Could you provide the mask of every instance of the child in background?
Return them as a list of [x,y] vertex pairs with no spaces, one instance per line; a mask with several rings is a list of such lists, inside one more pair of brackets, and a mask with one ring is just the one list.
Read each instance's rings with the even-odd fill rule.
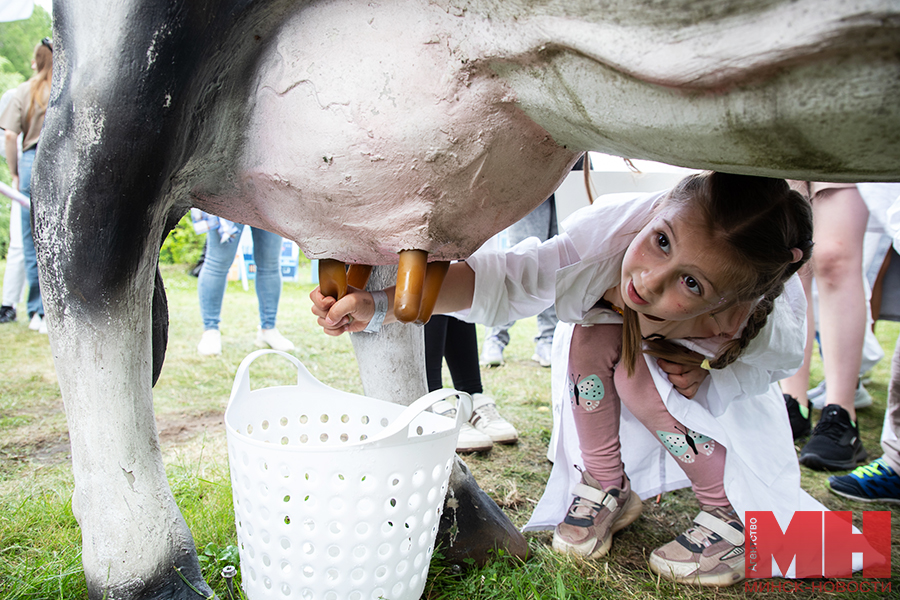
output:
[[[465,311],[464,318],[490,326],[533,315],[555,302],[559,319],[569,324],[571,352],[555,353],[554,368],[568,355],[568,390],[583,467],[579,481],[570,482],[568,458],[558,456],[548,487],[527,529],[555,523],[554,548],[588,557],[601,557],[609,550],[612,534],[638,518],[642,503],[626,475],[620,449],[619,414],[638,421],[680,466],[703,506],[693,528],[651,554],[651,568],[663,577],[688,583],[728,586],[744,578],[743,515],[746,510],[772,510],[784,528],[796,509],[823,510],[799,488],[799,471],[782,398],[771,385],[802,362],[806,303],[795,277],[789,298],[780,298],[785,284],[810,257],[812,222],[808,203],[782,180],[711,173],[689,176],[668,193],[621,194],[575,213],[563,224],[565,233],[543,243],[528,239],[506,252],[479,251],[465,262],[451,265],[434,312]],[[320,325],[331,335],[364,329],[378,308],[388,307],[385,322],[394,321],[388,297],[355,291],[336,302],[315,290],[311,295]],[[767,397],[775,393],[775,411]],[[632,447],[635,438],[621,436]],[[649,449],[644,437],[639,450]]]

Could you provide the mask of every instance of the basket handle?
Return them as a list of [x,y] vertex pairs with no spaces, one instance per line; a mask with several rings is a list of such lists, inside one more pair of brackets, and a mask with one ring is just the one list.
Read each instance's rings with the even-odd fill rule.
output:
[[276,354],[292,362],[298,368],[297,379],[297,384],[301,385],[305,379],[307,383],[314,383],[323,386],[325,385],[313,377],[306,367],[293,355],[280,351],[269,349],[261,349],[253,352],[246,356],[237,369],[229,402],[229,406],[239,393],[250,394],[249,370],[252,363],[261,356],[267,354]]
[[[438,389],[423,396],[410,405],[390,424],[383,430],[365,442],[369,443],[373,441],[386,439],[406,430],[413,419],[439,401],[452,396],[458,396],[456,422],[455,426],[458,430],[471,416],[473,408],[471,396],[467,393],[451,389]],[[231,394],[226,411],[240,392],[245,395],[250,393],[249,369],[252,363],[261,356],[267,354],[276,354],[292,362],[298,368],[297,385],[307,384],[314,385],[332,391],[329,387],[317,380],[295,356],[284,352],[270,349],[261,349],[251,353],[244,358],[237,370]]]
[[387,427],[376,435],[367,439],[365,443],[386,440],[400,433],[405,433],[413,420],[437,402],[453,396],[458,396],[455,426],[457,430],[471,418],[473,408],[471,396],[467,393],[451,389],[437,389],[420,398],[407,407],[401,415],[390,423]]

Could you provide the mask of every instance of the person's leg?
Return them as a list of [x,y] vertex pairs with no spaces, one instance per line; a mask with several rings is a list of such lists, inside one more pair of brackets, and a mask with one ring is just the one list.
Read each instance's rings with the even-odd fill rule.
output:
[[238,237],[223,243],[217,230],[212,230],[207,234],[206,257],[198,278],[198,294],[201,316],[204,330],[219,330],[221,310],[225,291],[227,284],[227,274],[232,264],[239,245]]
[[7,254],[7,262],[3,280],[2,303],[0,307],[0,323],[12,322],[16,320],[16,306],[21,310],[20,304],[25,284],[25,264],[22,243],[21,220],[21,208],[18,203],[12,202],[10,211],[9,244]]
[[493,367],[503,365],[503,351],[508,344],[510,339],[509,329],[515,324],[515,320],[502,326],[489,328],[483,345],[480,360],[480,364]]
[[442,370],[443,366],[445,342],[447,335],[447,325],[451,317],[444,315],[433,315],[424,327],[425,353],[425,361],[427,382],[429,392],[443,388]]
[[[453,322],[459,320],[446,315],[433,315],[425,326],[425,349],[426,375],[430,392],[443,387],[442,370],[446,350],[452,348],[451,353],[458,353],[468,351],[477,368],[477,339],[471,339],[463,348],[457,340],[451,339],[450,330]],[[473,406],[473,414],[469,421],[462,425],[457,440],[457,452],[463,453],[488,451],[493,447],[494,441],[489,434],[473,427],[472,420],[476,418],[477,398],[480,394],[475,395],[475,390],[481,392],[480,373],[476,387],[457,380],[457,376],[450,365],[453,359],[448,357],[448,366],[451,370],[455,389],[472,394]],[[434,404],[432,409],[436,414],[455,415],[455,407],[445,400]]]
[[[44,312],[39,283],[37,262],[31,224],[31,212],[30,208],[23,207],[21,213],[23,252],[25,261],[26,277],[29,287],[29,291],[27,303],[27,311],[30,318],[36,314],[43,318]],[[34,149],[23,152],[18,164],[19,176],[19,191],[30,198],[31,180],[31,174],[35,153]]]
[[[549,239],[558,233],[555,203],[555,198],[552,194],[549,198],[522,219],[509,227],[508,232],[510,244],[515,244],[529,237],[536,237],[542,241]],[[552,344],[553,335],[557,322],[555,307],[551,306],[537,316],[538,335],[534,338],[535,344],[535,352],[531,359],[546,367],[550,367],[550,351]]]
[[640,356],[633,376],[629,378],[623,368],[616,372],[614,383],[622,402],[628,409],[678,461],[679,465],[691,481],[694,493],[701,505],[730,507],[724,488],[725,448],[711,439],[687,428],[673,417],[667,410],[660,397],[645,360]]
[[887,429],[892,433],[884,438],[881,443],[886,464],[900,474],[900,340],[896,343],[892,359],[890,380],[888,392],[886,413]]
[[484,394],[477,350],[477,332],[474,324],[465,322],[453,317],[448,317],[443,351],[453,382],[454,388],[469,393],[473,401],[473,413],[469,422],[476,430],[489,437],[493,443],[512,444],[518,441],[518,433],[514,426],[500,415],[494,399]]
[[578,433],[582,457],[585,469],[603,487],[622,486],[624,471],[620,453],[619,426],[621,406],[614,378],[615,368],[620,359],[622,329],[620,325],[595,325],[588,327],[577,326],[574,330],[569,355],[568,382],[575,426]]
[[810,265],[806,265],[800,270],[800,275],[807,301],[807,336],[803,363],[794,375],[779,382],[784,397],[790,420],[794,440],[808,436],[811,430],[811,409],[808,394],[810,374],[810,368],[815,341],[815,333],[816,327],[813,307],[812,288],[812,271]]
[[276,321],[282,287],[282,281],[280,260],[283,238],[279,235],[251,226],[251,232],[253,239],[253,252],[256,269],[255,285],[260,319],[260,328],[257,334],[256,345],[263,348],[268,347],[285,352],[294,350],[296,346],[276,329]]
[[640,515],[642,504],[637,495],[632,491],[621,460],[618,432],[621,407],[614,382],[614,370],[620,358],[622,327],[618,325],[596,325],[590,327],[576,326],[573,332],[569,356],[568,378],[573,415],[585,470],[582,474],[582,481],[574,489],[575,496],[563,522],[556,526],[553,539],[553,548],[558,551],[593,558],[605,555],[611,546],[612,535],[635,520]]
[[895,347],[891,367],[891,377],[888,390],[887,407],[885,415],[885,432],[881,444],[884,454],[870,464],[858,467],[849,474],[830,477],[828,481],[829,490],[837,494],[855,500],[866,502],[881,502],[895,504],[900,504],[900,342]]
[[654,550],[650,558],[651,570],[663,577],[677,582],[716,586],[730,585],[744,579],[744,527],[725,494],[724,483],[725,448],[710,438],[688,429],[668,412],[660,397],[645,360],[640,357],[634,376],[629,378],[623,369],[616,372],[615,383],[623,403],[642,424],[647,427],[676,459],[690,480],[701,509],[692,526],[672,541]]
[[[7,254],[7,265],[3,281],[3,299],[0,308],[0,323],[14,322],[17,316],[15,307],[20,304],[25,282],[25,264],[22,245],[10,246]],[[16,217],[20,219],[20,213],[16,210]]]
[[813,199],[814,231],[814,248],[812,261],[818,292],[820,338],[822,343],[823,367],[828,388],[828,404],[837,404],[844,408],[855,422],[854,398],[858,383],[866,323],[866,301],[862,270],[863,244],[869,213],[864,201],[855,186],[820,191]]
[[282,286],[280,259],[283,238],[278,235],[255,227],[251,227],[253,242],[253,252],[256,269],[255,285],[259,308],[260,324],[261,329],[274,329],[275,327]]
[[550,367],[551,353],[554,332],[558,321],[555,309],[555,305],[549,307],[537,315],[537,321],[538,333],[535,339],[535,352],[532,359],[544,367]]
[[447,317],[443,350],[443,355],[447,363],[453,382],[454,388],[472,395],[483,393],[483,388],[477,350],[477,332],[475,324],[462,321],[454,317]]
[[819,330],[823,359],[823,369],[828,392],[820,420],[800,455],[799,461],[810,468],[836,470],[853,468],[868,456],[859,438],[854,402],[858,385],[866,325],[866,301],[862,269],[863,240],[868,220],[868,210],[856,186],[822,189],[815,195],[812,202],[814,221],[814,248],[812,261],[818,293]]

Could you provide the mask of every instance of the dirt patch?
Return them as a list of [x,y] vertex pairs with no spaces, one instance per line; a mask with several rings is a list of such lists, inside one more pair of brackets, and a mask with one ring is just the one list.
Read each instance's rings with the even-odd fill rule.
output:
[[178,445],[186,443],[203,432],[210,434],[224,432],[224,418],[221,411],[209,411],[198,414],[168,414],[157,417],[157,424],[161,446]]
[[[38,433],[31,427],[31,435],[25,436],[28,442],[12,443],[0,446],[0,462],[32,462],[44,465],[52,465],[71,460],[71,447],[68,431],[53,431]],[[184,445],[203,433],[211,434],[224,432],[224,422],[222,413],[218,411],[209,411],[199,414],[170,414],[159,416],[157,420],[160,444],[163,449]],[[62,413],[62,403],[57,407]]]

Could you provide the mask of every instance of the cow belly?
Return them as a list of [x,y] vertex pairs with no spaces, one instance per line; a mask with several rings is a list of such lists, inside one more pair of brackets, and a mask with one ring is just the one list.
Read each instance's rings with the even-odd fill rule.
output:
[[297,241],[308,256],[337,258],[352,263],[395,264],[398,250],[423,249],[435,260],[467,257],[494,233],[521,218],[551,194],[576,157],[576,153],[558,144],[515,105],[515,95],[488,67],[470,63],[468,51],[450,42],[458,24],[445,12],[421,4],[389,3],[376,7],[351,2],[358,13],[346,20],[345,7],[329,4],[305,9],[286,24],[261,61],[251,101],[253,109],[234,189],[223,194],[197,193],[198,198],[223,216],[253,201],[256,224]]

